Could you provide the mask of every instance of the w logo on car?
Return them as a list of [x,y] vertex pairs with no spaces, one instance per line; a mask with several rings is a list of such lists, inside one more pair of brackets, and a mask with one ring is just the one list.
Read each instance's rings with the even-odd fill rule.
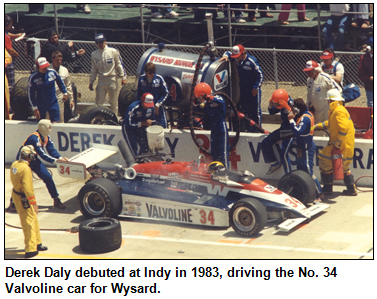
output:
[[227,86],[228,84],[228,74],[227,70],[224,70],[220,72],[216,74],[215,73],[214,84],[214,90],[217,91]]

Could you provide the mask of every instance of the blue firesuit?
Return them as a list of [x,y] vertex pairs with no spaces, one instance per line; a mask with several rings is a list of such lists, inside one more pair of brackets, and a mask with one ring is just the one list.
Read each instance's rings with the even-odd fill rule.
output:
[[[245,59],[240,62],[235,60],[238,71],[239,79],[240,94],[239,103],[241,107],[240,111],[253,120],[260,126],[262,122],[261,99],[261,86],[263,82],[264,78],[263,72],[257,59],[253,56],[247,54]],[[247,126],[247,132],[257,132],[253,127]],[[258,91],[256,96],[252,96],[251,91],[256,88]],[[227,55],[230,59],[231,52],[227,51],[224,55]]]
[[58,122],[60,119],[59,107],[58,100],[56,96],[55,81],[64,95],[67,95],[67,91],[64,83],[61,78],[55,70],[48,70],[45,74],[38,71],[34,72],[29,78],[28,85],[28,93],[29,101],[34,110],[39,109],[41,119],[46,119],[46,112],[49,112],[51,122]]
[[54,164],[61,156],[55,148],[50,136],[44,137],[37,131],[28,136],[19,150],[17,156],[17,161],[20,156],[20,151],[23,146],[29,145],[33,145],[34,148],[38,155],[35,161],[31,161],[29,165],[32,171],[37,174],[38,177],[43,180],[52,198],[56,198],[59,196],[54,182],[52,176],[45,166],[38,157],[42,158],[44,161]]
[[[279,109],[275,107],[271,107],[273,108],[268,108],[270,116],[276,114],[280,112],[281,114],[281,118],[282,122],[280,128],[267,135],[262,142],[262,146],[265,156],[266,162],[272,164],[277,161],[274,152],[273,148],[274,144],[280,141],[280,130],[290,130],[290,126],[288,118],[288,112],[285,108]],[[291,138],[282,141],[280,149],[279,148],[280,161],[283,166],[285,173],[291,172],[291,161],[288,154],[294,140],[295,139]],[[289,96],[288,104],[291,108],[293,105],[293,101]]]
[[226,105],[225,100],[220,96],[218,95],[213,97],[206,106],[206,110],[210,118],[211,142],[211,153],[212,161],[218,161],[222,163],[227,168],[229,168],[229,152],[228,131],[225,119],[226,117]]
[[290,127],[294,133],[297,145],[297,169],[302,170],[310,174],[316,184],[318,194],[322,193],[320,184],[318,180],[315,176],[313,172],[314,161],[314,156],[316,152],[316,146],[313,140],[314,129],[310,129],[314,126],[314,117],[309,111],[305,111],[302,115],[297,121],[297,125],[293,119],[289,121]]
[[[145,109],[142,106],[141,101],[136,101],[131,103],[126,112],[124,118],[122,125],[122,130],[123,136],[135,156],[144,153],[148,152],[148,143],[145,126],[141,126],[141,122],[145,121],[148,119],[154,120],[154,107]],[[139,145],[139,151],[137,150]]]
[[142,95],[145,93],[151,93],[154,98],[154,102],[156,106],[159,106],[159,115],[155,115],[156,123],[164,128],[167,128],[167,120],[166,113],[165,109],[163,105],[168,96],[168,89],[165,81],[162,76],[158,75],[159,74],[154,74],[154,78],[152,79],[151,83],[149,83],[145,74],[140,76],[138,81],[137,94],[137,100],[141,100]]

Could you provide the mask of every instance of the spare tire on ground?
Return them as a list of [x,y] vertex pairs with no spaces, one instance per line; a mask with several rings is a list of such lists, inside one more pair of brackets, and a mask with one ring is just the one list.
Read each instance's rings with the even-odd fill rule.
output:
[[113,218],[105,217],[100,217],[87,220],[83,222],[79,225],[79,243],[81,248],[84,252],[91,253],[103,253],[113,251],[120,248],[122,242],[122,238],[121,227],[119,221]]
[[24,77],[17,81],[15,84],[10,96],[10,105],[13,112],[14,113],[12,117],[13,120],[27,120],[29,116],[33,116],[34,114],[30,103],[28,97],[28,77]]
[[104,106],[100,105],[93,105],[95,106],[90,106],[86,107],[80,115],[79,119],[78,120],[79,123],[88,124],[109,125],[118,125],[118,119],[114,112]]
[[136,89],[134,89],[134,83],[128,83],[124,85],[120,91],[118,99],[118,114],[122,117],[124,117],[125,111],[126,113],[128,107],[132,102],[136,101]]

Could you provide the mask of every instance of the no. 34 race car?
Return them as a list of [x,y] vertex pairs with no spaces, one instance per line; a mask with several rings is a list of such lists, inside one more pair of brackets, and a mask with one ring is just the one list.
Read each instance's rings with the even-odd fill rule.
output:
[[[325,204],[307,206],[316,196],[315,185],[310,175],[302,171],[297,171],[284,175],[280,180],[276,188],[256,177],[247,171],[241,172],[223,171],[208,173],[208,166],[202,154],[196,161],[186,162],[173,161],[169,158],[165,159],[164,154],[145,155],[137,157],[133,157],[126,143],[122,140],[118,144],[119,148],[102,146],[98,148],[92,147],[76,156],[71,158],[69,162],[58,161],[58,173],[64,176],[86,179],[87,170],[91,175],[91,179],[81,188],[78,194],[78,202],[81,212],[86,218],[126,216],[136,218],[143,218],[188,224],[202,225],[218,227],[231,227],[239,234],[243,236],[255,236],[263,229],[268,221],[281,221],[275,228],[280,231],[288,231],[299,224],[327,208]],[[127,165],[127,169],[117,164],[113,172],[106,171],[95,165],[97,163],[116,153],[121,152]]]

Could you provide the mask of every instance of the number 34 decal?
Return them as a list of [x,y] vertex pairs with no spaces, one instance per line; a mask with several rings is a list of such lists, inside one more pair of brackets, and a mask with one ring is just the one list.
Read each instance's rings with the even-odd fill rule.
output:
[[60,165],[60,171],[59,169],[60,174],[65,174],[70,175],[70,168],[68,165],[66,168],[62,165]]
[[200,218],[200,222],[203,224],[207,224],[207,220],[211,225],[214,225],[215,219],[214,220],[214,215],[213,211],[209,211],[208,216],[205,210],[200,210],[199,213],[201,217]]

